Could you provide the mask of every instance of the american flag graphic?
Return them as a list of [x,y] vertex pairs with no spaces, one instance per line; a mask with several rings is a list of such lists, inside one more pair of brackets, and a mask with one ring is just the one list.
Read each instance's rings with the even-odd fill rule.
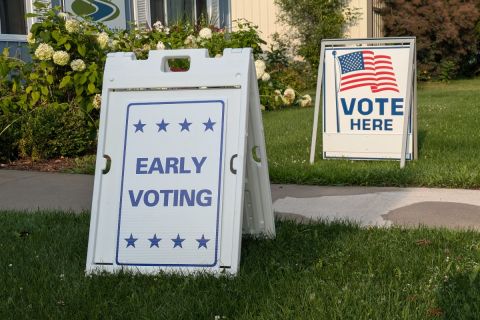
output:
[[341,72],[340,85],[340,92],[366,86],[370,86],[372,94],[383,91],[390,91],[399,92],[399,91],[390,55],[375,55],[374,51],[366,50],[354,52],[339,56],[338,59],[340,63]]

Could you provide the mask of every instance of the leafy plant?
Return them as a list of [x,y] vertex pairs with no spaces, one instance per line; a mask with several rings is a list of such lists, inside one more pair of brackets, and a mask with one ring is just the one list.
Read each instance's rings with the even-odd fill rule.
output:
[[[258,77],[263,103],[270,109],[287,106],[298,105],[294,92],[289,85],[281,82],[281,77],[270,79],[267,68],[275,72],[286,67],[288,63],[264,63],[265,53],[262,48],[265,43],[261,38],[256,26],[245,20],[236,21],[236,28],[230,32],[209,25],[203,20],[201,25],[192,25],[188,23],[182,23],[166,26],[157,21],[151,28],[132,25],[128,30],[110,30],[105,25],[87,20],[81,20],[60,11],[60,7],[49,8],[42,2],[36,1],[35,6],[40,13],[28,15],[40,19],[33,25],[27,37],[27,41],[33,62],[27,63],[9,57],[6,50],[0,59],[0,90],[3,94],[0,98],[1,114],[10,115],[1,120],[0,135],[14,122],[18,121],[16,141],[21,156],[28,156],[34,158],[47,158],[59,156],[77,156],[91,151],[94,144],[98,125],[104,67],[108,52],[134,52],[138,59],[147,59],[150,50],[193,48],[207,48],[211,57],[220,57],[225,48],[235,48],[252,47],[256,61],[263,66]],[[188,61],[178,59],[168,64],[173,72],[188,69]],[[276,92],[291,92],[286,96],[282,93],[281,98]],[[272,58],[276,53],[266,54]],[[7,119],[12,122],[5,124]]]
[[292,46],[297,42],[297,53],[310,62],[315,69],[318,67],[321,43],[321,40],[327,38],[338,38],[342,37],[345,26],[354,21],[358,16],[357,12],[348,8],[349,1],[343,0],[275,0],[281,11],[278,19],[291,27],[290,34]]
[[417,50],[417,59],[420,78],[424,80],[435,79],[448,80],[458,75],[471,75],[478,71],[480,66],[479,52],[480,46],[480,10],[480,0],[452,0],[444,1],[428,0],[420,1],[386,0],[385,5],[381,12],[383,19],[386,36],[416,36]]
[[23,135],[19,141],[19,151],[21,156],[25,157],[29,157],[34,160],[45,159],[62,156],[79,156],[93,151],[95,146],[95,141],[96,135],[95,131],[89,130],[88,124],[88,120],[83,112],[77,107],[57,107],[47,106],[47,107],[35,109],[25,120],[21,129]]
[[[0,114],[8,115],[17,111],[19,104],[24,103],[26,98],[22,96],[25,79],[28,72],[28,65],[23,61],[10,56],[9,48],[5,48],[0,56]],[[4,128],[0,128],[0,131]]]
[[[33,25],[28,36],[28,40],[33,62],[33,67],[28,79],[28,85],[25,90],[30,109],[40,106],[53,105],[54,107],[75,105],[88,116],[93,130],[97,127],[98,111],[94,102],[95,96],[101,92],[103,67],[108,49],[109,36],[111,31],[102,24],[85,21],[79,21],[66,14],[58,14],[59,8],[55,8],[42,13],[40,22]],[[41,8],[46,5],[35,1],[36,6]]]

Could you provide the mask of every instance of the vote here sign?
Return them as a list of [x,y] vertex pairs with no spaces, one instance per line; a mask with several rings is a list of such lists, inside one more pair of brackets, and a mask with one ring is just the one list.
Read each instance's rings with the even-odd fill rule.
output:
[[410,113],[406,114],[406,104],[411,103],[411,98],[406,96],[408,82],[412,83],[412,79],[408,79],[407,70],[411,65],[410,48],[406,46],[391,46],[346,47],[324,48],[324,68],[323,103],[324,157],[341,157],[365,159],[399,159],[402,147],[402,139],[404,124],[404,116],[409,118],[408,136],[409,146],[406,153],[406,159],[412,159],[412,116],[410,107]]
[[220,100],[204,100],[202,101],[191,101],[132,103],[128,105],[125,128],[120,204],[116,245],[116,264],[121,265],[148,266],[178,266],[207,267],[216,265],[218,259],[220,211],[221,203],[224,123],[225,103]]

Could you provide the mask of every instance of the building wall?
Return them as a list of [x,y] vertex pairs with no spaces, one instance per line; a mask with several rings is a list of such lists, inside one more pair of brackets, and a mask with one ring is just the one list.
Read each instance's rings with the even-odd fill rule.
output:
[[358,17],[353,25],[349,26],[348,27],[345,32],[345,38],[366,38],[371,37],[371,0],[350,0],[349,8],[359,15]]
[[[288,32],[289,28],[281,24],[276,20],[279,13],[279,8],[275,5],[274,0],[231,0],[231,9],[232,21],[243,18],[248,20],[259,26],[263,40],[271,41],[271,35],[276,32],[282,34]],[[373,25],[372,22],[372,6],[379,0],[350,0],[349,7],[357,12],[360,15],[355,24],[348,26],[345,32],[345,37],[350,38],[365,38],[375,36],[381,36],[381,27],[376,26],[375,21],[377,21],[377,24],[381,22],[381,18],[373,16]]]
[[20,59],[25,61],[29,61],[32,59],[31,58],[29,54],[27,45],[26,41],[18,40],[10,40],[12,41],[4,40],[0,40],[0,53],[3,52],[4,48],[9,48],[9,52],[11,57],[19,58]]
[[383,17],[379,14],[380,9],[384,8],[386,4],[382,2],[384,1],[378,0],[372,0],[373,4],[372,11],[372,37],[376,38],[385,36],[383,28],[384,28]]
[[259,26],[259,31],[261,31],[261,38],[270,43],[271,37],[275,32],[282,34],[287,32],[288,28],[277,22],[277,17],[279,13],[279,8],[275,5],[274,0],[231,0],[231,16],[233,21],[240,19],[245,19]]

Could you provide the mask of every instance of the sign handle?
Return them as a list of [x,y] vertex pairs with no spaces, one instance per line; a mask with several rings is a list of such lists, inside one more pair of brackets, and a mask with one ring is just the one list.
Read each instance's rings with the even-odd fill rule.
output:
[[235,154],[231,157],[230,162],[230,169],[231,173],[236,175],[237,174],[237,170],[235,168],[234,170],[233,163],[236,157],[237,159],[238,155],[239,154]]

